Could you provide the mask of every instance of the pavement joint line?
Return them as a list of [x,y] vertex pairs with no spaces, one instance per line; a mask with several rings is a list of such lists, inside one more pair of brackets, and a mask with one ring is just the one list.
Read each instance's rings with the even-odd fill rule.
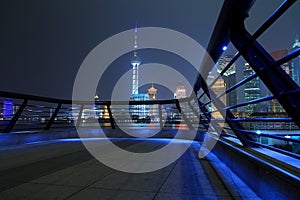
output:
[[161,185],[160,186],[152,199],[153,200],[155,200],[156,196],[157,197],[163,186],[166,182],[171,174],[174,170],[177,164],[178,164],[178,160],[176,160],[173,167],[172,168],[168,174],[165,178]]
[[140,190],[128,189],[120,188],[116,189],[112,188],[99,187],[95,187],[92,186],[88,188],[97,189],[102,189],[104,190],[117,191],[115,190],[120,191],[130,191],[134,192],[149,193],[155,193],[152,191],[144,191]]
[[81,188],[85,186],[71,185],[67,184],[63,184],[49,183],[39,182],[31,181],[26,183],[39,184],[43,185],[58,186],[72,187],[76,187]]
[[[77,194],[82,191],[90,187],[91,188],[95,188],[90,186],[92,185],[104,178],[116,172],[114,171],[116,170],[111,169],[109,172],[102,177],[94,181],[86,186],[81,188],[80,190],[75,192],[72,194],[71,194],[65,198],[63,199],[66,200]],[[123,148],[125,148],[129,146],[134,145],[134,143],[130,143]],[[128,140],[123,140],[126,141]]]
[[[0,171],[3,175],[0,176],[0,178],[2,178],[2,180],[6,180],[7,179],[2,177],[4,177],[7,175],[3,174],[3,171],[13,171],[15,169],[24,168],[24,166],[29,166],[35,164],[35,165],[40,162],[42,163],[52,159],[62,158],[68,155],[74,154],[79,152],[83,152],[86,150],[78,150],[70,153],[53,157],[39,160],[31,163],[29,163],[25,165],[20,166],[12,168],[13,169],[8,169]],[[19,179],[13,179],[16,180],[12,183],[21,183],[17,185],[12,185],[12,187],[18,187],[16,186],[20,185],[25,182],[29,182],[38,178],[41,177],[40,175],[39,177],[31,178],[30,176],[30,179],[25,179],[24,181],[20,182]],[[58,170],[48,173],[48,170],[46,175],[45,173],[43,176],[54,173],[63,169],[58,169]],[[0,189],[0,191],[5,191],[1,189]],[[10,180],[12,180],[11,178]]]
[[[222,192],[221,188],[220,190],[212,184],[215,191],[216,195],[220,198],[225,197],[235,199],[242,199],[244,194],[243,189],[240,193],[240,189],[235,190],[234,188],[238,188],[238,182],[235,178],[235,173],[230,170],[230,168],[228,172],[223,166],[218,166],[215,158],[215,154],[212,153],[203,158],[199,158],[198,153],[196,148],[189,147],[190,155],[194,154],[193,158],[189,159],[182,157],[171,164],[170,168],[165,171],[164,175],[165,177],[161,179],[160,184],[156,184],[159,186],[152,191],[148,191],[131,189],[125,189],[121,187],[116,189],[110,188],[104,188],[103,186],[97,187],[93,185],[99,181],[103,181],[101,180],[119,171],[110,168],[100,177],[96,180],[82,186],[65,184],[48,183],[42,182],[33,182],[38,179],[25,180],[25,181],[17,179],[14,180],[7,178],[1,180],[8,181],[15,183],[21,183],[18,185],[27,184],[56,186],[63,187],[78,188],[78,191],[74,191],[73,193],[66,197],[64,197],[65,200],[71,198],[75,195],[80,194],[83,190],[90,189],[99,189],[117,191],[128,191],[146,193],[151,193],[152,199],[153,200],[158,198],[160,194],[171,194],[176,195],[176,192],[166,191],[162,191],[163,187],[166,185],[167,181],[175,170],[178,165],[184,164],[188,165],[197,161],[201,164],[203,162],[209,170],[204,170],[206,174],[207,178],[209,178],[209,182],[213,182],[213,179],[209,176],[208,172],[214,173],[212,177],[216,176],[220,182],[219,185],[221,185],[225,192],[220,194],[218,191]],[[120,141],[128,141],[124,144],[120,146],[125,149],[137,145],[141,145],[141,143],[132,143],[126,139]],[[197,194],[192,194],[184,192],[179,192],[178,195],[186,195],[197,196]],[[248,196],[246,195],[245,199],[257,199],[257,197]],[[152,150],[160,146],[159,144],[154,146],[150,146]],[[58,141],[45,141],[46,144],[50,144]],[[67,167],[48,174],[50,175],[58,171],[63,170],[69,168]],[[225,180],[221,177],[230,176]],[[28,144],[24,144],[24,148],[28,147]],[[80,152],[83,150],[75,151],[76,152]],[[41,145],[39,144],[31,144],[34,145]],[[74,153],[73,150],[70,154]],[[204,194],[205,197],[208,196]]]
[[82,191],[90,187],[91,188],[90,186],[94,184],[104,178],[114,173],[115,172],[112,168],[109,172],[102,177],[94,181],[86,186],[82,187],[81,188],[81,189],[77,191],[72,194],[71,194],[68,196],[63,199],[66,200],[77,194]]
[[30,182],[26,182],[28,183],[36,185],[44,185],[53,186],[68,187],[78,188],[82,188],[82,186],[78,186],[68,185],[63,185],[51,183],[44,183]]

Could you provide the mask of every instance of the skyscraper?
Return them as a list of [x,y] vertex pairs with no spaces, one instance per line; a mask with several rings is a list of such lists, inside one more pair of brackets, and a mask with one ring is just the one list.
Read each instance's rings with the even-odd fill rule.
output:
[[[295,58],[290,62],[291,70],[291,76],[294,81],[299,85],[300,85],[300,56],[299,56]],[[292,51],[296,50],[296,49],[300,48],[300,43],[298,37],[296,37],[295,41],[292,47]]]
[[179,99],[187,97],[186,93],[186,89],[182,82],[179,82],[179,84],[176,88],[174,95],[175,100],[176,99]]
[[[225,90],[226,90],[232,87],[236,82],[236,67],[235,63],[233,64],[232,64],[230,68],[223,74],[222,79],[224,80],[225,84]],[[217,67],[218,65],[217,69],[218,73],[221,73],[224,68],[226,67],[233,57],[232,55],[227,55],[222,57],[218,60]],[[229,105],[236,105],[237,103],[237,92],[238,91],[234,90],[232,91],[226,95],[226,104]],[[223,90],[224,92],[224,89]]]
[[[211,87],[210,89],[215,95],[219,95],[223,93],[225,89],[225,83],[223,79],[215,76],[218,74],[210,72],[207,79],[207,84],[210,85],[211,85],[212,81],[213,83],[215,79],[218,78],[215,82]],[[209,112],[210,111],[213,111],[219,109],[223,109],[221,108],[217,108],[213,100],[212,103],[209,104],[207,108]],[[218,119],[218,118],[221,119],[222,117],[221,113],[219,112],[213,112],[212,115],[213,118]],[[227,100],[224,95],[218,99],[222,101],[225,106],[226,104],[226,100]],[[205,99],[205,101],[207,101],[209,100],[207,96]]]
[[7,98],[3,100],[3,119],[11,119],[13,117],[14,111],[14,103],[12,99],[8,98]]
[[[280,112],[284,112],[284,110],[282,106],[281,106],[277,100],[274,99],[270,101],[269,111],[272,112],[276,113]],[[288,50],[286,49],[282,49],[284,50],[279,50],[271,52],[270,55],[276,60],[278,60],[284,57],[288,54]],[[288,63],[285,63],[281,65],[281,68],[289,75],[293,78],[292,71]]]
[[[245,85],[244,91],[245,99],[246,102],[260,98],[260,79],[257,77],[247,82]],[[254,74],[254,70],[252,69],[248,63],[245,63],[244,68],[244,78],[246,78]],[[245,110],[244,110],[247,115],[251,115],[253,112],[257,112],[257,106],[254,104],[250,104],[246,106],[245,105]]]
[[[286,49],[282,49],[284,50],[279,50],[271,52],[270,55],[276,60],[278,60],[284,57],[288,54],[288,50]],[[288,63],[285,63],[281,65],[281,67],[287,74],[291,75],[291,71],[289,66]]]

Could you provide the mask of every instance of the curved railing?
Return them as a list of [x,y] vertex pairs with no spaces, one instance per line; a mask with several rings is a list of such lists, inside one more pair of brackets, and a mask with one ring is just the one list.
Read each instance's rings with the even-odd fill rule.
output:
[[[195,100],[191,98],[167,100],[141,101],[120,101],[116,102],[104,101],[97,101],[93,102],[81,101],[72,102],[71,100],[65,100],[28,95],[6,92],[0,92],[0,130],[4,133],[40,130],[46,130],[58,128],[84,127],[89,128],[99,127],[97,126],[115,128],[119,126],[125,126],[128,128],[153,128],[176,129],[198,129],[204,132],[208,130],[209,124],[214,121],[222,121],[222,119],[212,118],[204,118],[213,111],[206,113],[199,113],[199,105]],[[292,146],[296,144],[300,144],[300,140],[289,137],[285,137],[279,134],[271,134],[259,133],[255,130],[242,129],[238,131],[244,134],[252,135],[248,142],[270,149],[299,158],[299,155],[292,151]],[[131,105],[148,105],[152,107],[149,116],[151,121],[134,119],[125,115]],[[289,145],[290,149],[286,149],[281,146],[262,144],[266,138],[278,141],[278,144],[284,144]],[[223,124],[223,130],[222,137],[236,137],[231,128]],[[245,121],[258,122],[265,121],[272,122],[283,121],[280,119],[262,119],[245,118]],[[201,116],[195,120],[195,115]]]
[[[0,131],[4,133],[9,133],[13,131],[31,130],[36,129],[64,128],[77,126],[78,127],[96,127],[98,126],[115,128],[117,126],[136,127],[142,124],[147,125],[147,127],[172,128],[184,128],[188,129],[199,128],[204,128],[193,118],[200,113],[195,113],[197,104],[191,99],[187,98],[186,99],[137,101],[117,101],[113,102],[107,101],[95,101],[91,102],[85,101],[75,101],[58,99],[6,92],[0,92]],[[148,106],[147,117],[134,118],[129,114],[131,105],[139,105]]]

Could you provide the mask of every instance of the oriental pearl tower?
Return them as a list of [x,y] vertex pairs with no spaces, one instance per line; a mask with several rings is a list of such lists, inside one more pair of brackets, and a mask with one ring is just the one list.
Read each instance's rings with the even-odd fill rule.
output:
[[135,35],[134,40],[134,54],[131,60],[131,64],[133,68],[132,86],[132,95],[139,94],[138,87],[138,70],[140,63],[141,65],[141,60],[137,55],[136,49],[138,48],[137,41],[137,36],[138,30],[137,25],[134,30]]

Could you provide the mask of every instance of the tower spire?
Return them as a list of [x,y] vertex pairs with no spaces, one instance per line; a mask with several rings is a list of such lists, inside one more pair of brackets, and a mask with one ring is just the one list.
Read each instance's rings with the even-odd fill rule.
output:
[[134,54],[131,60],[131,64],[133,68],[132,86],[132,94],[138,94],[138,68],[141,62],[141,61],[137,54],[137,51],[136,51],[138,47],[137,43],[137,39],[138,29],[136,24],[134,31],[134,52],[133,52]]
[[138,46],[137,43],[137,37],[138,31],[137,22],[134,30],[135,35],[134,36],[134,49],[136,50]]

